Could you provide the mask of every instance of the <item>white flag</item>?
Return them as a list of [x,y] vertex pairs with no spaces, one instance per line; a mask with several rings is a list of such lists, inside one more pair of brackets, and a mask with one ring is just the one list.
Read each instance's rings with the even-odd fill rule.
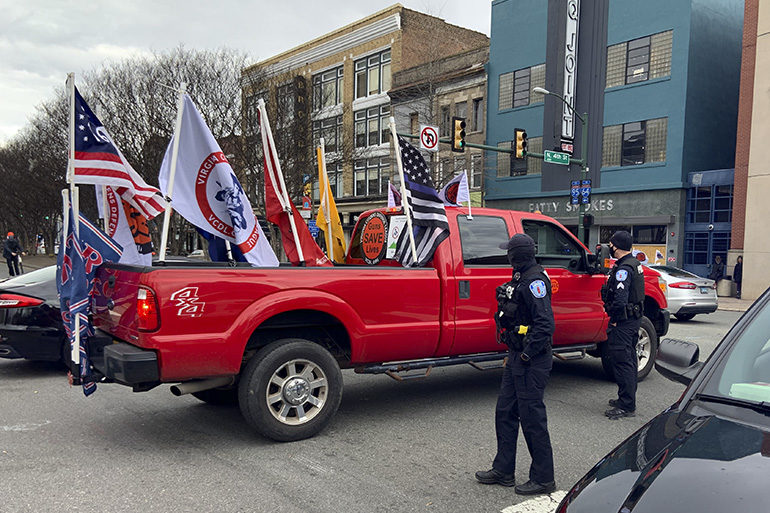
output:
[[462,173],[456,176],[449,182],[445,185],[439,193],[439,196],[445,205],[457,206],[466,201],[470,202],[470,199],[467,175],[464,170]]
[[174,138],[179,138],[178,157],[173,190],[172,205],[175,210],[195,226],[237,245],[249,263],[256,266],[278,266],[278,260],[259,225],[246,195],[225,156],[189,96],[185,95],[180,133],[175,134],[168,146],[161,168],[159,179],[162,192],[167,195]]
[[[96,193],[99,216],[105,219],[105,233],[123,247],[123,251],[120,257],[119,263],[152,266],[152,244],[146,218],[137,210],[123,200],[111,186],[105,186],[107,214],[103,212],[105,204],[102,195],[102,186],[96,185]],[[127,218],[127,209],[132,219]]]
[[390,208],[402,205],[401,204],[401,192],[394,186],[392,182],[388,181],[388,200],[387,207]]

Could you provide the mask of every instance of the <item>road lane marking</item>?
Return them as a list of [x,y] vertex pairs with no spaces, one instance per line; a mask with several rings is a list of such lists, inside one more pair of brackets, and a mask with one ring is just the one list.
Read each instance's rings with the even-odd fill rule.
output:
[[0,430],[7,432],[10,431],[32,431],[46,425],[51,424],[51,421],[47,420],[42,423],[31,423],[12,425],[0,426]]
[[561,501],[566,495],[566,491],[558,490],[548,495],[541,495],[514,505],[507,507],[500,512],[502,513],[553,513],[556,509]]

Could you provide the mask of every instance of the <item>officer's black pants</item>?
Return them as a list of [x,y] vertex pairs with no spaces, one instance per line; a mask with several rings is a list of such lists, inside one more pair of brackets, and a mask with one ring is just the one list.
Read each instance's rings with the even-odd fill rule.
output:
[[628,411],[634,411],[636,407],[635,399],[637,386],[638,370],[638,364],[636,348],[639,339],[640,319],[630,319],[618,323],[608,333],[608,347],[613,369],[614,377],[618,387],[618,407]]
[[552,364],[550,352],[546,355],[541,355],[527,367],[518,360],[520,352],[510,352],[508,363],[504,369],[496,410],[497,453],[493,463],[493,468],[505,474],[513,474],[515,469],[519,423],[532,459],[528,478],[541,484],[554,481],[554,469],[552,449],[547,426],[546,410],[543,400],[544,392],[549,376]]

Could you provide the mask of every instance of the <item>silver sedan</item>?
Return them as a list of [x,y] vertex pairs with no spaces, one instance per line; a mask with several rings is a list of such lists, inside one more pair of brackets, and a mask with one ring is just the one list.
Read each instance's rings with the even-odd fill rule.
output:
[[682,269],[669,266],[653,265],[649,267],[659,272],[665,283],[665,290],[669,312],[679,320],[684,321],[690,320],[697,314],[705,314],[715,312],[718,308],[718,303],[716,287],[714,280],[703,278]]

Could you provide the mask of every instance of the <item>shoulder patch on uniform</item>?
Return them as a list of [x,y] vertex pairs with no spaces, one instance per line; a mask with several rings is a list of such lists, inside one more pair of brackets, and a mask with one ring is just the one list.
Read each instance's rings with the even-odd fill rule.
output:
[[628,271],[624,269],[622,269],[617,271],[615,277],[618,282],[620,282],[625,281],[628,276]]
[[530,283],[529,288],[535,298],[542,298],[546,296],[547,292],[547,288],[543,280],[536,280]]

